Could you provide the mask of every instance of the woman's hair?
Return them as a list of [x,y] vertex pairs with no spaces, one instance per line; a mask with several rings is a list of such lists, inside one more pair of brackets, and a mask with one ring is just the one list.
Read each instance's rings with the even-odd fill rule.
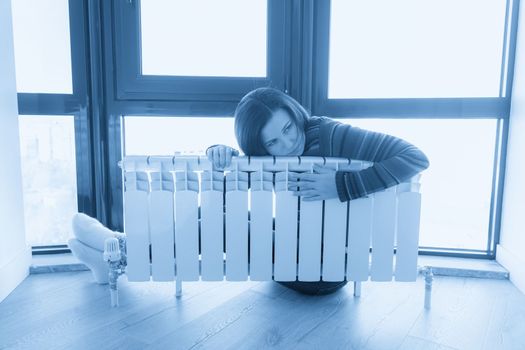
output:
[[288,112],[292,120],[294,121],[300,132],[304,132],[305,125],[309,115],[305,108],[294,99],[286,94],[274,88],[259,88],[250,92],[243,97],[239,103],[235,111],[235,135],[242,151],[247,155],[258,156],[269,155],[261,139],[261,131],[276,110],[283,109]]

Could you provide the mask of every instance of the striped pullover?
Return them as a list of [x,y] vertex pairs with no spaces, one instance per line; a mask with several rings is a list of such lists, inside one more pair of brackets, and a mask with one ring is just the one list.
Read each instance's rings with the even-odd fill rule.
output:
[[329,118],[312,116],[308,120],[305,129],[306,142],[303,156],[319,156],[348,158],[373,162],[372,166],[366,169],[354,172],[336,171],[336,185],[339,198],[342,202],[359,198],[398,184],[412,177],[429,167],[429,162],[424,153],[415,146],[399,138],[385,134],[362,129],[338,122]]

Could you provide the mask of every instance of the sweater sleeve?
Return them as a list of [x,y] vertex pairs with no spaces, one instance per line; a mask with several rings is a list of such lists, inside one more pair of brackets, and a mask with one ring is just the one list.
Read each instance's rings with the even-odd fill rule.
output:
[[364,170],[352,172],[336,171],[336,185],[339,198],[342,202],[362,197],[398,184],[412,177],[429,167],[429,162],[424,153],[415,146],[402,139],[386,134],[362,129],[330,120],[325,127],[324,147],[327,147],[329,156],[348,158],[373,162],[372,166]]

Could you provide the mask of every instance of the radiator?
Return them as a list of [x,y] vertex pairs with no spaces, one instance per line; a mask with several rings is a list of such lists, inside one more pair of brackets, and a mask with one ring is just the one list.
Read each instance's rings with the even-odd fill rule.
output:
[[288,174],[311,172],[315,163],[335,170],[358,171],[370,166],[370,162],[336,158],[312,157],[235,157],[224,172],[213,171],[211,164],[205,156],[127,156],[121,163],[124,182],[124,229],[126,233],[127,275],[129,281],[194,281],[198,280],[259,281],[341,281],[345,279],[352,281],[415,281],[418,273],[417,262],[421,198],[419,174],[405,182],[365,197],[342,203],[337,198],[323,201],[304,201],[288,190]]

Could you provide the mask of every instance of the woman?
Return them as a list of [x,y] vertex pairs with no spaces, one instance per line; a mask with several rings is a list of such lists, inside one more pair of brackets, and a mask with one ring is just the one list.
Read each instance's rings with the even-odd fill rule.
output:
[[[270,88],[260,88],[250,92],[242,98],[235,111],[235,133],[239,146],[245,155],[258,156],[268,155],[279,156],[315,156],[340,157],[370,161],[374,163],[372,167],[356,172],[335,171],[316,166],[313,174],[302,174],[300,180],[292,176],[291,190],[304,200],[319,200],[339,198],[341,202],[359,198],[395,185],[406,180],[427,168],[429,164],[427,157],[416,147],[401,139],[389,135],[365,130],[335,121],[329,118],[312,116],[294,99],[278,90]],[[339,282],[279,282],[285,286],[307,294],[327,294],[335,291],[347,284],[346,280]],[[239,155],[239,151],[224,145],[214,145],[209,147],[206,153],[216,169],[221,169],[229,165],[233,156]],[[80,215],[74,218],[75,235],[80,239],[89,234],[83,227],[93,219]],[[90,223],[100,237],[117,234],[94,222]],[[103,271],[101,263],[95,277],[99,283],[103,283],[107,266]],[[98,250],[103,251],[103,239],[98,239],[91,246],[96,245]],[[72,242],[79,247],[80,242]]]
[[[427,157],[416,147],[401,139],[389,135],[365,130],[322,117],[309,116],[306,110],[294,99],[278,90],[269,88],[259,88],[249,93],[240,101],[235,112],[235,135],[244,154],[254,156],[272,155],[277,156],[318,156],[350,158],[374,162],[373,166],[357,172],[332,171],[318,166],[314,167],[314,174],[301,174],[301,180],[290,183],[290,189],[304,200],[319,200],[339,198],[341,202],[359,198],[395,185],[413,176],[427,168],[429,164]],[[341,282],[278,282],[288,287],[307,294],[325,294],[333,292],[346,284],[346,280]],[[207,149],[208,158],[213,162],[215,168],[220,169],[229,165],[232,157],[239,154],[238,150],[222,145],[214,145]]]

